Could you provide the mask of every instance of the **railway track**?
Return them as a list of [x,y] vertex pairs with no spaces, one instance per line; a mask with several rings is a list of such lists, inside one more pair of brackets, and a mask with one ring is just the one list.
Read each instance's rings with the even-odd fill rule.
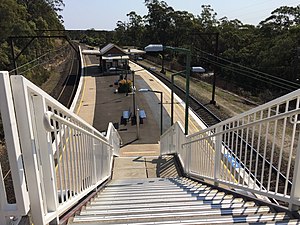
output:
[[80,67],[80,63],[77,56],[76,52],[72,51],[71,55],[72,54],[71,58],[72,58],[70,67],[68,72],[68,76],[66,78],[63,83],[63,86],[57,99],[60,102],[68,108],[71,106],[74,96],[75,96],[80,77],[80,73],[79,69]]
[[[198,100],[194,97],[190,95],[189,103],[191,108],[196,114],[203,123],[209,127],[218,123],[222,120],[209,109],[206,107]],[[171,89],[171,83],[170,79],[160,73],[150,70],[145,66],[141,64],[137,63],[140,66],[147,70],[152,74],[159,79],[167,86]],[[174,93],[176,93],[181,99],[185,99],[185,90],[184,90],[180,87],[178,85],[174,84]]]
[[[227,149],[229,153],[233,156],[235,160],[250,176],[254,180],[258,186],[266,186],[270,173],[271,180],[276,182],[277,176],[279,181],[278,191],[283,192],[285,188],[285,184],[287,179],[284,174],[277,170],[275,166],[271,164],[269,160],[267,160],[268,154],[259,152],[255,149],[246,141],[245,137],[237,132],[234,132],[229,139],[231,141],[224,141],[223,144]],[[218,116],[217,116],[197,99],[190,95],[190,106],[195,113],[199,118],[202,121],[207,125],[207,127],[214,125],[222,121]],[[169,78],[162,74],[153,70],[149,70],[147,66],[137,63],[163,82],[167,86],[171,89],[171,82]],[[181,99],[185,99],[185,90],[184,90],[174,83],[174,91]],[[234,173],[235,169],[228,160],[227,164],[230,168],[230,170]],[[240,149],[241,144],[245,146],[244,151],[237,152],[237,151],[232,149]],[[288,180],[287,193],[289,193],[291,188],[291,182]],[[257,172],[257,168],[261,168],[261,171]],[[268,179],[264,180],[264,176],[268,176]],[[275,204],[277,202],[274,200]]]

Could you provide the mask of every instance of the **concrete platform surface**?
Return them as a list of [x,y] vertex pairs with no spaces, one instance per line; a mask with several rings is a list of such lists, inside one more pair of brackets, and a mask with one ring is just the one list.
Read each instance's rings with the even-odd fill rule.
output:
[[113,177],[112,178],[113,180],[120,179],[127,179],[146,178],[169,177],[177,177],[182,176],[174,156],[155,156],[151,157],[145,156],[140,156],[138,157],[118,157],[114,159]]
[[121,156],[125,157],[126,156],[159,156],[160,154],[160,148],[159,144],[131,144],[121,148],[120,155]]

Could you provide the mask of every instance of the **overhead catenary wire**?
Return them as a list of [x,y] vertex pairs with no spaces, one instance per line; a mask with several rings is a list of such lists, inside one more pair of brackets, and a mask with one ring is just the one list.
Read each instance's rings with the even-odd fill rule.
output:
[[236,63],[224,58],[220,57],[221,56],[216,56],[210,53],[209,53],[197,48],[194,48],[198,51],[200,51],[204,53],[205,54],[209,55],[213,57],[229,63],[243,68],[250,71],[251,71],[255,72],[251,74],[257,75],[255,74],[261,74],[265,76],[269,77],[273,79],[277,79],[282,81],[285,82],[290,83],[288,84],[294,85],[299,87],[300,86],[299,84],[282,78],[275,76],[269,74],[252,68]]
[[212,64],[225,68],[229,69],[233,72],[234,72],[238,73],[242,75],[246,75],[251,78],[258,80],[260,80],[269,84],[271,84],[278,87],[278,85],[280,85],[279,87],[285,86],[285,89],[290,90],[298,89],[300,86],[299,84],[285,79],[274,76],[271,75],[248,67],[235,63],[223,58],[215,56],[209,53],[207,53],[201,50],[199,50],[214,57],[222,60],[229,63],[237,66],[242,68],[231,67],[230,65],[229,65],[213,60],[203,57],[202,59],[207,61]]
[[[276,87],[290,91],[295,90],[295,87],[292,87],[288,85],[286,86],[284,86],[285,84],[278,82],[279,83],[273,82],[273,80],[272,79],[263,77],[264,76],[253,76],[252,77],[253,73],[247,74],[247,71],[242,71],[241,69],[237,69],[233,67],[225,65],[225,64],[218,63],[215,61],[204,58],[202,58],[203,60],[215,65],[216,65],[225,69],[227,69],[231,71],[250,78],[257,80],[262,81],[268,84],[270,84]],[[265,78],[266,80],[263,79]]]
[[[65,48],[67,48],[67,46],[62,46],[62,47],[53,51],[49,51],[38,57],[24,64],[23,64],[16,68],[8,72],[11,73],[22,68],[27,66],[39,60],[52,53],[54,53],[60,51]],[[48,63],[51,60],[47,60]],[[33,66],[34,69],[37,66]],[[57,56],[57,55],[58,54],[54,55]],[[25,71],[21,72],[24,73],[24,72]],[[26,71],[28,71],[27,69]]]

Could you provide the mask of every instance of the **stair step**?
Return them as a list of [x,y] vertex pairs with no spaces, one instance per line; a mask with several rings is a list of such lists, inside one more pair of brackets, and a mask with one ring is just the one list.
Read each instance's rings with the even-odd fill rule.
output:
[[112,181],[106,186],[108,187],[112,187],[131,186],[145,186],[164,185],[201,185],[205,186],[207,185],[203,184],[190,180],[186,180],[169,178],[170,179],[166,179],[157,181],[145,180],[146,179],[141,180],[137,179],[139,180],[134,179],[128,180]]
[[116,205],[100,205],[90,204],[86,205],[86,210],[95,210],[108,212],[111,211],[134,210],[154,210],[162,208],[170,208],[168,209],[177,208],[192,208],[196,207],[200,209],[214,209],[231,208],[246,207],[255,206],[255,202],[248,202],[238,201],[230,202],[228,201],[224,203],[217,203],[205,204],[202,202],[194,201],[190,201],[192,202],[183,202],[178,206],[177,202],[162,203],[150,204],[146,203],[142,204],[138,204]]
[[[184,212],[195,211],[210,212],[207,214],[211,214],[212,210],[217,212],[217,209],[220,213],[224,214],[226,211],[231,210],[233,213],[236,209],[237,210],[241,211],[241,209],[250,209],[246,212],[251,212],[250,208],[252,207],[252,212],[256,212],[254,211],[260,208],[259,207],[260,206],[255,206],[255,202],[244,204],[239,203],[234,204],[212,205],[205,205],[183,206],[177,206],[179,205],[169,207],[163,206],[165,207],[152,207],[134,208],[112,209],[104,210],[100,210],[95,207],[86,206],[84,210],[81,211],[80,215],[122,215],[139,214],[156,213],[169,212],[173,213],[178,212]],[[270,211],[269,207],[264,206],[267,208],[264,212],[268,212]],[[262,207],[261,205],[260,209],[262,210],[263,205]]]
[[285,213],[262,213],[239,215],[215,215],[211,214],[207,215],[202,215],[200,211],[200,213],[194,212],[196,213],[185,213],[171,214],[171,215],[167,213],[158,215],[156,214],[152,215],[152,214],[140,216],[132,216],[128,217],[124,216],[109,216],[105,217],[103,216],[79,215],[74,218],[73,222],[94,222],[91,224],[97,224],[96,222],[103,224],[140,224],[138,225],[147,224],[218,224],[222,223],[225,224],[234,223],[238,223],[245,222],[243,223],[256,222],[263,222],[279,220],[288,220],[291,218]]
[[136,192],[130,191],[106,191],[100,192],[99,191],[98,196],[102,195],[104,196],[115,195],[113,196],[122,195],[133,195],[131,194],[138,195],[157,194],[164,195],[162,194],[170,193],[187,192],[185,193],[203,192],[212,190],[211,188],[203,189],[183,189],[177,188],[175,189],[168,189],[142,190],[134,191]]
[[185,191],[195,191],[200,190],[198,191],[212,190],[212,188],[206,187],[205,188],[199,187],[198,188],[194,187],[177,187],[172,186],[168,187],[161,187],[143,188],[134,189],[128,188],[122,188],[118,190],[119,189],[104,189],[103,191],[99,192],[99,194],[106,193],[141,193],[146,192],[163,191],[174,191],[178,190]]
[[[296,219],[285,219],[278,221],[274,221],[259,223],[252,223],[250,224],[261,225],[298,225],[300,224],[300,220]],[[239,223],[239,225],[247,225],[250,223]]]
[[184,184],[175,184],[172,183],[168,184],[162,184],[144,185],[138,185],[134,184],[130,185],[120,185],[108,186],[104,189],[107,190],[120,190],[129,189],[127,190],[138,189],[136,190],[140,189],[163,188],[189,188],[198,187],[196,188],[204,187],[202,188],[207,187],[206,185]]
[[160,192],[140,193],[132,193],[124,195],[125,194],[108,194],[110,193],[104,194],[100,194],[95,197],[97,199],[137,199],[150,197],[151,198],[159,197],[160,198],[163,196],[203,196],[216,195],[218,192],[218,190],[210,190],[206,191],[202,191],[188,192],[183,191],[173,192]]
[[[232,203],[236,201],[235,199],[231,198],[227,197],[229,198],[217,199],[205,199],[199,200],[195,198],[180,199],[176,199],[176,198],[166,200],[162,199],[158,199],[150,200],[147,201],[147,204],[152,204],[171,203],[182,204],[185,202],[196,202],[194,201],[204,204],[215,204],[228,203]],[[145,204],[145,200],[139,200],[135,201],[126,201],[118,202],[114,201],[106,202],[108,201],[95,202],[91,202],[91,205],[109,205],[107,204],[114,205],[120,205],[139,204]]]
[[133,178],[131,179],[121,179],[111,180],[109,184],[107,185],[114,184],[118,184],[135,183],[147,183],[162,182],[171,180],[168,178],[139,178],[135,179]]
[[210,194],[206,195],[207,194],[201,195],[201,194],[196,196],[182,195],[176,196],[178,195],[172,196],[153,196],[148,198],[142,197],[144,196],[133,198],[130,197],[122,199],[117,199],[113,198],[109,199],[94,198],[95,203],[96,202],[105,202],[108,204],[120,203],[124,203],[124,204],[132,202],[132,203],[145,202],[145,201],[150,202],[155,202],[159,201],[163,202],[170,201],[175,201],[194,200],[208,200],[227,199],[231,199],[234,197],[231,195],[227,195],[224,193],[218,193],[214,194]]
[[299,220],[292,220],[287,213],[272,213],[272,210],[267,206],[258,206],[254,201],[246,201],[242,198],[237,198],[230,194],[221,191],[211,186],[202,184],[186,178],[155,178],[152,179],[113,180],[88,203],[84,206],[79,214],[69,221],[69,224],[91,225],[96,224],[130,224],[141,225],[160,224],[171,225],[180,224],[184,225],[199,224],[230,224],[237,223],[246,224],[250,223],[255,224],[297,224]]
[[[195,187],[186,187],[168,186],[161,186],[159,187],[151,187],[147,188],[143,187],[135,188],[130,188],[108,189],[105,188],[103,191],[104,192],[134,192],[143,191],[148,190],[146,191],[159,190],[176,190],[193,189],[193,188],[196,189]],[[198,188],[200,188],[199,186]]]
[[112,187],[129,186],[144,186],[161,185],[165,185],[172,184],[174,183],[169,180],[157,181],[138,180],[132,179],[134,180],[114,182],[112,181],[109,183],[108,183],[107,187]]
[[89,210],[82,210],[80,213],[81,216],[87,215],[88,216],[98,216],[105,219],[109,218],[118,219],[125,219],[129,218],[134,219],[138,219],[142,217],[150,218],[164,217],[193,216],[214,215],[218,216],[219,215],[243,215],[268,213],[270,212],[270,208],[266,206],[262,206],[260,207],[248,207],[238,208],[216,209],[205,209],[201,210],[195,209],[179,209],[175,210],[173,209],[169,210],[153,211],[146,211],[132,212],[130,211],[121,213],[117,212],[113,213],[109,211],[109,214],[100,212],[96,210],[93,211]]

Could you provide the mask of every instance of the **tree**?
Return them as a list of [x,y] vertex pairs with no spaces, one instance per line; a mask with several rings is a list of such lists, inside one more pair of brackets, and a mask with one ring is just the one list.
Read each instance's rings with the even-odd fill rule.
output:
[[127,14],[129,20],[127,32],[128,36],[130,40],[129,41],[130,44],[136,46],[141,46],[143,42],[143,38],[144,26],[144,22],[142,16],[136,14],[136,12],[132,11],[131,12]]
[[300,5],[299,5],[295,7],[283,6],[278,8],[273,11],[272,10],[271,16],[264,20],[265,21],[259,22],[262,27],[266,26],[272,29],[282,31],[282,30],[286,30],[293,26],[298,25],[300,24]]
[[172,35],[172,14],[175,10],[173,8],[168,6],[166,2],[162,1],[161,2],[157,0],[145,0],[145,4],[148,9],[148,13],[145,17],[144,16],[146,25],[145,26],[147,31],[146,36],[147,34],[146,40],[152,43],[156,42],[165,45],[168,43],[169,39]]
[[211,7],[211,5],[203,5],[201,6],[202,10],[199,16],[198,17],[199,22],[203,30],[208,31],[216,30],[212,28],[214,28],[218,25],[218,21],[216,18],[217,14]]

